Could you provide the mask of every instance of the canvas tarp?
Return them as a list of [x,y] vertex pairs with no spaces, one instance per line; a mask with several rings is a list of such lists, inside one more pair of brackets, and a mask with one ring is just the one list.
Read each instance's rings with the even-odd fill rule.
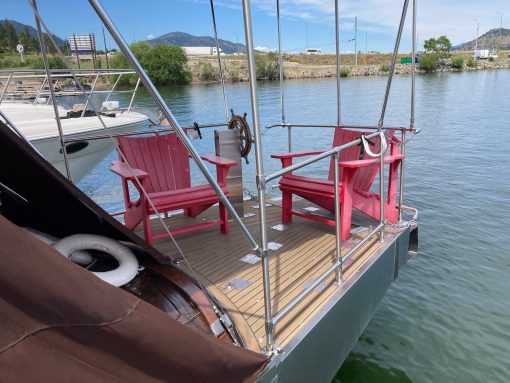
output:
[[72,263],[47,245],[32,236],[0,215],[0,339],[0,382],[189,382],[229,382],[254,381],[267,362],[264,356],[195,331],[167,316],[162,312],[125,291],[106,284],[86,270]]

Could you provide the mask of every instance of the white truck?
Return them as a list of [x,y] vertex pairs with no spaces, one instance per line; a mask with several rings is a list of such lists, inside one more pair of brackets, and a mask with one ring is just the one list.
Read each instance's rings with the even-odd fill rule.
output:
[[479,50],[474,50],[473,57],[479,59],[488,59],[489,57],[489,50],[487,49],[477,49]]
[[[210,46],[197,46],[195,47],[182,47],[185,51],[188,56],[199,56],[216,55],[217,53],[216,47]],[[223,55],[224,53],[220,47],[220,55]]]

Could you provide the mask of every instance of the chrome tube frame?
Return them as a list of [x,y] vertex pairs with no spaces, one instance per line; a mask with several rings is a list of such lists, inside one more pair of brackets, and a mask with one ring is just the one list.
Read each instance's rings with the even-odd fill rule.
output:
[[84,116],[92,95],[93,94],[99,78],[100,74],[99,72],[98,72],[94,80],[93,84],[89,93],[83,110],[81,116],[82,117]]
[[221,188],[205,164],[169,108],[145,71],[129,48],[127,44],[98,0],[88,0],[94,10],[108,30],[118,46],[132,65],[134,70],[140,78],[144,86],[169,122],[197,165],[200,170],[206,179],[227,209],[229,214],[234,220],[252,247],[254,251],[259,251],[259,247],[256,241],[237,213],[230,202],[226,197]]
[[[279,68],[280,101],[281,105],[281,123],[284,124],[286,119],[285,116],[284,100],[285,96],[284,85],[284,66],[282,44],[281,26],[280,9],[280,1],[276,0],[277,25],[278,37]],[[292,150],[292,137],[291,128],[289,125],[288,129],[288,151],[291,152]]]
[[381,129],[386,130],[396,130],[400,131],[404,130],[413,132],[417,129],[406,127],[384,126],[380,127],[377,125],[350,125],[342,124],[338,125],[320,124],[294,124],[290,123],[284,124],[277,123],[277,124],[268,125],[264,128],[269,129],[280,127],[285,127],[289,126],[301,128],[322,128],[345,129],[354,129],[377,130]]
[[138,78],[137,82],[128,106],[127,111],[129,113],[131,109],[132,105],[134,101],[135,96],[141,80]]
[[[290,172],[292,172],[313,163],[334,155],[334,154],[353,146],[361,144],[361,139],[359,138],[350,142],[323,152],[314,156],[310,158],[284,168],[272,173],[268,174],[265,178],[265,184]],[[367,139],[370,139],[379,136],[380,132],[375,132],[364,137]]]
[[[385,91],[381,113],[378,125],[379,127],[379,131],[381,131],[384,121],[389,95],[391,89],[392,81],[395,70],[397,57],[406,17],[409,3],[409,0],[404,0],[397,36],[392,57],[391,66]],[[384,154],[382,151],[383,144],[381,139],[381,154],[380,159],[379,186],[381,198],[380,201],[380,222],[383,226],[385,221],[384,216],[384,202],[383,198],[384,184]],[[381,228],[380,237],[380,241],[384,241],[384,230]]]
[[33,104],[35,104],[39,98],[44,89],[44,87],[46,84],[47,80],[47,76],[45,76],[43,81],[39,89],[39,90],[34,99]]
[[1,95],[0,96],[0,104],[1,104],[4,98],[7,93],[8,87],[10,84],[13,74],[11,73],[8,78],[6,82],[5,87],[3,90]]
[[335,0],[335,40],[336,38],[335,44],[336,52],[335,50],[336,56],[336,81],[337,103],[337,125],[340,126],[341,124],[341,99],[340,76],[340,49],[339,14],[339,3],[338,5],[339,0]]
[[4,98],[7,93],[7,90],[10,84],[13,74],[11,73],[8,78],[6,82],[5,87],[3,90],[1,95],[0,96],[0,104],[1,104]]
[[[49,67],[49,64],[44,40],[39,19],[36,14],[34,14],[38,36],[40,43],[42,55],[47,77],[50,93],[53,100],[55,100],[53,82],[52,83],[51,71]],[[57,104],[53,102],[53,107],[57,124],[62,152],[66,173],[68,180],[72,182],[70,171],[68,158],[66,149],[64,141],[64,136]],[[29,0],[36,12],[37,10],[36,0]]]
[[111,95],[119,82],[121,77],[122,77],[123,73],[122,73],[118,75],[120,76],[116,79],[116,80],[109,93],[105,101],[108,101]]
[[[413,0],[412,29],[412,65],[411,88],[411,99],[410,122],[410,128],[414,130],[415,116],[415,104],[416,82],[416,29],[417,7],[417,0]],[[398,218],[399,222],[401,222],[403,217],[402,210],[404,195],[404,183],[405,171],[404,167],[405,163],[405,156],[401,163],[400,167],[399,190],[399,198],[398,207],[399,205]],[[406,132],[402,130],[401,141],[401,154],[405,155],[406,137]]]
[[271,301],[271,295],[269,273],[269,261],[266,211],[266,201],[263,162],[263,155],[261,143],[261,136],[259,112],[257,94],[256,69],[252,29],[252,25],[250,0],[242,0],[246,43],[248,68],[250,81],[250,93],[255,144],[256,176],[259,204],[259,220],[261,236],[261,246],[258,250],[262,260],[265,318],[266,342],[265,348],[267,352],[271,353],[275,350]]
[[[159,129],[151,129],[136,131],[117,133],[112,134],[108,135],[80,136],[79,138],[71,138],[65,139],[65,143],[69,143],[83,141],[85,140],[90,141],[105,139],[109,139],[112,137],[120,137],[137,135],[152,134],[157,134],[174,131],[174,128],[169,126],[170,127]],[[228,126],[228,123],[224,122],[222,123],[217,123],[213,124],[201,125],[200,128],[201,129],[216,127]],[[186,126],[181,129],[190,129],[194,128],[194,126]]]
[[335,211],[335,228],[336,262],[340,264],[336,270],[335,277],[335,282],[339,285],[342,281],[343,274],[342,271],[341,240],[341,226],[340,224],[341,220],[340,203],[339,205],[340,197],[340,193],[339,189],[340,185],[339,176],[339,161],[340,153],[336,152],[338,153],[333,154],[334,164],[334,189]]

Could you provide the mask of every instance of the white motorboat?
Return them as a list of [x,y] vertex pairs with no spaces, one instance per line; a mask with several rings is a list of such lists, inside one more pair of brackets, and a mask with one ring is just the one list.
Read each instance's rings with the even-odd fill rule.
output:
[[[35,147],[40,153],[62,173],[66,174],[65,164],[54,107],[45,100],[46,93],[44,81],[37,92],[37,86],[31,85],[31,91],[25,90],[21,91],[19,86],[12,89],[13,85],[12,81],[3,103],[0,99],[0,110]],[[92,113],[85,113],[82,118],[80,113],[68,113],[72,111],[59,105],[57,108],[64,136],[71,178],[74,182],[78,182],[109,154],[114,149],[111,140],[87,140],[87,137],[105,133],[103,125],[98,117]],[[108,131],[111,135],[135,131],[150,118],[147,115],[131,110],[130,106],[126,109],[114,108],[103,113],[101,117]],[[79,91],[65,91],[58,94],[68,96],[81,95]],[[90,93],[98,94],[114,92],[114,88],[108,91],[95,91],[91,88]],[[33,97],[37,102],[29,102],[22,98]],[[23,78],[26,82],[27,74],[22,74]],[[119,105],[115,101],[109,105]]]

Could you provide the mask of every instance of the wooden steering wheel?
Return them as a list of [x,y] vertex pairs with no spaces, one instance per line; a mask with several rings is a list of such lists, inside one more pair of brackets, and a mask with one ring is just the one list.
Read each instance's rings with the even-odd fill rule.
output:
[[231,117],[227,127],[230,129],[235,129],[239,130],[240,136],[240,149],[241,155],[245,160],[247,165],[249,163],[248,158],[248,154],[250,153],[253,140],[250,129],[248,123],[246,119],[247,113],[242,116],[236,115],[231,108]]

